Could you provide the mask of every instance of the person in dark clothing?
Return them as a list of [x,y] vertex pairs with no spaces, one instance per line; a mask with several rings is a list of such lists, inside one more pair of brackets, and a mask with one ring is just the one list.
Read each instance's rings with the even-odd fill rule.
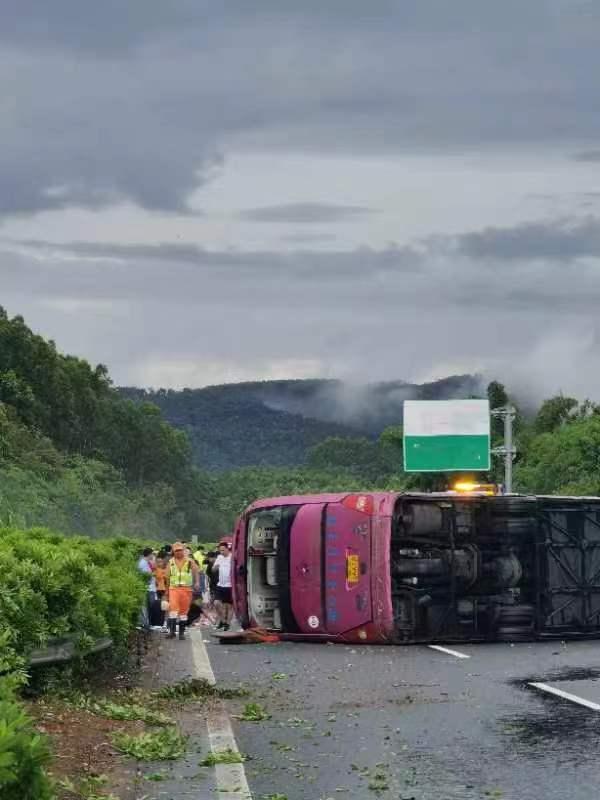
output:
[[209,585],[209,590],[211,603],[214,603],[216,595],[216,591],[219,578],[219,573],[218,569],[213,569],[218,553],[215,551],[210,551],[206,557],[206,570],[205,570]]

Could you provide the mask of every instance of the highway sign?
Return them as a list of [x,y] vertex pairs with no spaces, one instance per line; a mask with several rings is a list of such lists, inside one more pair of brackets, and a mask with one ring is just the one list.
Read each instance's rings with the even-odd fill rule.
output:
[[477,471],[490,470],[490,413],[488,400],[446,400],[442,401],[404,401],[404,469],[408,472]]

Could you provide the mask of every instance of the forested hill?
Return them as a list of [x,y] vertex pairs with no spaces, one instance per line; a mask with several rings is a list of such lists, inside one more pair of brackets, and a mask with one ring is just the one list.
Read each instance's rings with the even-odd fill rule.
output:
[[[68,533],[85,533],[95,536],[122,533],[161,540],[199,535],[204,541],[213,541],[230,529],[235,516],[257,497],[340,491],[445,489],[453,476],[404,473],[401,420],[403,399],[444,399],[488,395],[492,408],[516,402],[497,381],[484,388],[475,376],[458,376],[419,386],[397,382],[358,387],[335,381],[284,381],[217,386],[198,390],[148,392],[140,389],[114,390],[107,369],[58,352],[54,344],[31,331],[20,316],[10,319],[0,307],[0,524],[25,528],[42,525]],[[534,414],[518,413],[515,423],[515,489],[524,493],[600,494],[600,404],[559,395],[547,399]],[[502,442],[502,421],[492,420],[492,446]],[[486,480],[502,481],[502,462],[496,459]]]
[[160,407],[167,421],[188,433],[196,463],[206,469],[223,470],[252,465],[283,466],[305,464],[308,449],[331,436],[357,436],[377,437],[386,427],[402,423],[402,402],[407,399],[447,399],[485,396],[485,387],[477,376],[462,375],[420,385],[397,381],[359,386],[333,380],[290,380],[233,384],[196,389],[150,391],[128,387],[120,389],[123,396],[134,400],[154,403]]
[[91,366],[84,360],[61,354],[53,343],[32,332],[19,315],[11,319],[0,306],[0,525],[46,525],[62,531],[97,535],[121,533],[149,536],[179,535],[200,529],[207,502],[207,478],[193,466],[188,438],[163,420],[160,410],[148,403],[133,403],[114,391],[106,366]]

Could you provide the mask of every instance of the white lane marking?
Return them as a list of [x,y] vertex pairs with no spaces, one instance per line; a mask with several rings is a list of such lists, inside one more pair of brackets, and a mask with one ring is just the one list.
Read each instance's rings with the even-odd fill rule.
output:
[[538,682],[530,682],[528,685],[540,690],[557,696],[596,711],[600,711],[600,704],[598,704],[575,695],[553,687],[547,684]]
[[[253,800],[247,780],[243,763],[238,764],[219,764],[215,766],[217,789],[219,800]],[[239,751],[227,713],[221,710],[208,712],[207,724],[211,749],[213,753],[217,753],[229,750],[239,754]],[[200,631],[191,631],[190,636],[196,677],[207,680],[210,684],[215,685],[216,681],[205,644]]]
[[216,680],[210,662],[207,649],[203,639],[201,630],[197,629],[193,629],[189,631],[189,635],[192,645],[193,659],[195,671],[195,677],[208,682],[212,685],[216,685]]
[[465,659],[470,658],[470,655],[462,653],[458,651],[447,648],[437,645],[429,645],[428,647],[435,650],[454,656],[458,658]]
[[[237,764],[219,764],[215,765],[217,788],[219,800],[251,800],[252,796],[247,781],[243,763]],[[230,750],[239,753],[229,719],[226,713],[211,712],[208,717],[208,726],[211,748],[214,753]]]

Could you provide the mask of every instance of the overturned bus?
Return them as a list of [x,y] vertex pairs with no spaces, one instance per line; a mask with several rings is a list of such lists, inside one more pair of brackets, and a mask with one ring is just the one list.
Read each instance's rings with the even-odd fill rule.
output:
[[508,495],[408,494],[387,492],[363,494],[329,494],[262,499],[252,504],[236,522],[233,545],[233,591],[235,610],[244,627],[263,627],[286,639],[376,643],[400,643],[449,641],[517,641],[550,638],[594,637],[600,635],[600,498]]

